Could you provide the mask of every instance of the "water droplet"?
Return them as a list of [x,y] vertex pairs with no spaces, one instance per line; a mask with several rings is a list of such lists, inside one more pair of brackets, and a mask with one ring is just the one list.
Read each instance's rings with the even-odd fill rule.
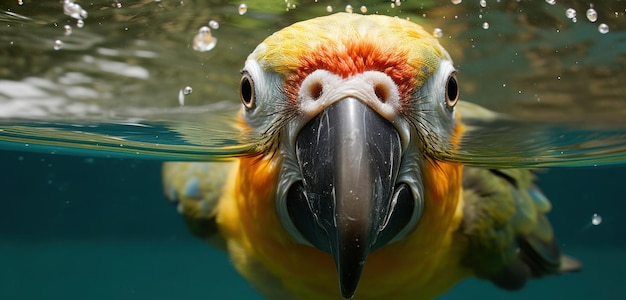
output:
[[198,33],[194,36],[192,46],[195,51],[204,52],[212,50],[215,47],[217,40],[211,33],[210,28],[206,26],[202,26],[198,31]]
[[452,0],[450,1],[454,4],[457,5],[463,2],[462,1],[462,0]]
[[598,28],[599,32],[603,34],[605,34],[609,32],[609,26],[607,24],[603,23],[598,26]]
[[349,13],[353,13],[353,8],[352,6],[348,4],[347,6],[346,4],[345,11]]
[[485,8],[487,4],[486,1],[487,0],[480,0],[480,6],[484,8]]
[[180,89],[178,94],[178,98],[179,104],[180,106],[184,106],[185,102],[185,97],[183,89]]
[[330,13],[334,10],[333,9],[332,6],[328,5],[326,8],[326,11]]
[[571,19],[576,17],[576,10],[572,8],[568,8],[565,12],[565,13],[567,17],[567,18]]
[[587,19],[592,22],[596,22],[597,20],[597,13],[594,8],[589,8],[586,12]]
[[487,29],[489,29],[489,24],[488,22],[484,22],[482,25],[482,28],[486,30]]
[[239,8],[238,6],[238,11],[239,15],[244,15],[247,11],[247,5],[245,4],[240,4]]
[[210,20],[208,24],[211,29],[217,29],[219,28],[219,24],[218,22],[214,20]]
[[365,6],[361,6],[360,9],[361,13],[367,13],[367,7]]
[[432,33],[434,37],[439,38],[443,36],[443,32],[441,28],[434,28],[433,33]]
[[84,26],[84,21],[81,19],[79,19],[78,21],[77,19],[76,26],[79,28],[83,28]]
[[556,0],[545,0],[546,2],[547,3],[551,5],[555,5],[556,4]]
[[592,216],[591,220],[591,224],[595,226],[600,225],[602,222],[602,217],[596,213],[595,212]]
[[72,34],[72,27],[69,25],[64,25],[64,35],[68,36]]
[[75,19],[83,19],[87,18],[87,11],[82,8],[79,4],[73,2],[73,0],[64,0],[63,3],[63,8],[64,14],[69,16]]
[[53,46],[54,50],[58,50],[62,49],[64,44],[63,43],[61,40],[55,40],[54,44]]
[[184,86],[183,93],[186,96],[192,93],[192,87],[190,86],[186,86],[185,88]]

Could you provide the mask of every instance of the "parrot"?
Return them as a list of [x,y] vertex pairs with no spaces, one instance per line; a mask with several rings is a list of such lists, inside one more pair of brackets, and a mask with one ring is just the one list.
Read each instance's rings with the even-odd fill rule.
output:
[[391,16],[338,13],[295,23],[272,34],[256,47],[245,61],[239,85],[241,107],[236,118],[237,128],[255,138],[250,152],[225,160],[201,162],[164,162],[162,175],[165,196],[175,204],[191,232],[219,249],[226,251],[235,269],[257,290],[270,299],[432,299],[446,292],[463,279],[474,277],[490,281],[499,288],[518,291],[532,278],[578,271],[583,265],[575,259],[562,254],[546,215],[551,209],[551,203],[535,184],[536,175],[529,169],[470,166],[444,157],[460,148],[466,128],[460,117],[474,113],[471,102],[459,102],[460,90],[457,72],[449,54],[431,34],[413,21]]

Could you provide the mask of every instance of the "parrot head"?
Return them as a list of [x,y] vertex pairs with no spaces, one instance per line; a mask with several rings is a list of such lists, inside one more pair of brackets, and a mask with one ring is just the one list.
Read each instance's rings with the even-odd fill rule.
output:
[[242,103],[242,123],[259,138],[258,151],[278,166],[279,174],[275,194],[276,213],[282,225],[293,240],[331,254],[336,265],[341,293],[345,298],[352,297],[357,287],[368,255],[388,245],[401,241],[417,228],[425,207],[424,168],[432,168],[438,154],[454,149],[462,128],[454,110],[460,95],[456,71],[448,54],[436,39],[416,24],[399,18],[341,13],[297,23],[273,34],[260,44],[248,58],[243,69],[240,84],[240,96]]

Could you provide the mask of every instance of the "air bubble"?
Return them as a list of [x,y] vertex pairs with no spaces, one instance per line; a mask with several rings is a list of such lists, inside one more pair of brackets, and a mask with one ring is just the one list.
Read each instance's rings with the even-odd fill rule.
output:
[[592,216],[591,220],[591,224],[595,226],[600,225],[602,222],[602,217],[596,213],[595,212]]
[[210,20],[208,24],[211,29],[217,29],[219,28],[219,24],[218,22],[214,20]]
[[480,0],[480,6],[484,8],[485,8],[487,4],[486,1],[487,0]]
[[73,0],[64,0],[63,3],[63,8],[64,14],[69,16],[75,19],[79,19],[79,20],[87,18],[88,13],[78,4],[73,2]]
[[244,15],[247,11],[247,5],[245,4],[240,4],[238,8],[238,11],[239,15]]
[[63,43],[61,40],[55,40],[54,44],[53,46],[54,50],[58,50],[62,49],[64,44]]
[[191,86],[187,86],[182,89],[180,89],[178,95],[178,99],[180,106],[184,106],[185,102],[185,96],[187,96],[191,94],[192,92],[192,88]]
[[457,5],[463,2],[462,1],[462,0],[452,0],[450,1],[454,4]]
[[486,30],[489,29],[489,24],[488,22],[484,22],[482,25],[482,28]]
[[575,18],[577,13],[576,14],[576,10],[572,8],[568,8],[565,12],[567,18],[571,19]]
[[603,34],[605,34],[609,32],[609,26],[607,24],[603,23],[598,26],[598,28],[599,32]]
[[434,37],[439,38],[443,36],[443,30],[440,28],[435,28],[432,33]]
[[73,31],[71,26],[69,25],[64,25],[64,35],[68,36],[72,34],[72,30]]
[[592,22],[596,22],[597,20],[597,13],[594,8],[589,8],[586,12],[587,19]]
[[81,19],[79,19],[78,21],[77,19],[76,26],[79,28],[83,28],[84,26],[84,21]]
[[365,6],[361,6],[360,9],[361,13],[367,13],[367,7]]
[[546,2],[547,3],[551,5],[555,5],[556,4],[556,0],[545,0]]
[[326,8],[326,11],[330,13],[334,10],[333,9],[332,6],[328,5]]
[[348,13],[353,13],[353,8],[352,6],[348,4],[347,6],[346,4],[345,11]]
[[194,37],[192,46],[194,50],[200,52],[204,52],[212,50],[216,46],[217,39],[213,37],[210,31],[210,28],[206,26],[202,26],[198,31],[198,32]]
[[18,5],[20,5],[20,6],[24,4],[23,1],[24,0],[18,0],[17,3],[18,1]]

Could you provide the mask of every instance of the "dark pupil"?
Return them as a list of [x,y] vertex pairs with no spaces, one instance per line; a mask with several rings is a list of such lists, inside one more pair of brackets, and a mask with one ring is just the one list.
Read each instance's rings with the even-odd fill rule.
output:
[[250,81],[247,77],[244,77],[241,82],[241,95],[242,101],[243,101],[247,104],[251,103],[252,97],[252,87]]
[[456,99],[458,95],[458,90],[457,83],[455,77],[451,76],[448,81],[447,92],[448,99],[453,101],[456,100]]

